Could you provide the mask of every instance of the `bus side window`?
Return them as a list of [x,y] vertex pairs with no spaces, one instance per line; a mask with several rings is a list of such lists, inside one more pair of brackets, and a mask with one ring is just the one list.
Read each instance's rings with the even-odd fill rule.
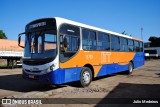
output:
[[105,34],[105,33],[98,32],[98,43],[97,44],[98,50],[110,50],[110,45],[109,34]]
[[87,29],[84,28],[82,31],[82,46],[84,50],[97,50],[97,44],[96,41],[97,43],[96,39],[97,41],[96,32],[95,31]]
[[60,35],[60,43],[61,45],[63,41],[62,40],[62,35]]
[[114,51],[120,51],[120,41],[118,36],[112,35],[111,38],[111,50]]
[[67,39],[65,34],[61,35],[60,36],[60,48],[61,52],[66,52],[67,50],[67,48],[68,44]]
[[80,36],[80,31],[79,27],[74,26],[65,24],[61,26],[60,30],[60,34],[63,34],[61,35],[60,36],[60,52],[61,50],[60,56],[60,60],[61,62],[65,62],[71,59],[78,51],[80,43],[79,44],[80,40],[79,42]]
[[140,45],[138,41],[134,41],[134,47],[136,52],[140,52]]
[[134,45],[133,40],[129,39],[128,38],[128,42],[129,52],[133,52],[134,50]]
[[128,44],[128,39],[127,39],[123,37],[120,38],[121,46],[121,51],[128,52],[129,51]]
[[143,42],[140,42],[140,52],[143,52]]

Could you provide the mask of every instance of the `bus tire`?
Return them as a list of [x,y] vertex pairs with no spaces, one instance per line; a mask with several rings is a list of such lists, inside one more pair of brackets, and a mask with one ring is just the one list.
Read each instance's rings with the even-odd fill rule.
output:
[[129,62],[127,74],[130,75],[133,73],[133,63],[131,62]]
[[80,82],[81,86],[86,87],[91,83],[92,79],[92,73],[90,69],[91,68],[85,67],[83,67],[81,73],[80,78]]

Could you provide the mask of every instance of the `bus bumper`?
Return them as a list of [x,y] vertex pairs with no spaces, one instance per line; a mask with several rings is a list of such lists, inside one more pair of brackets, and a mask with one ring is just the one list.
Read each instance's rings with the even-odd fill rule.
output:
[[58,68],[57,70],[49,72],[49,73],[41,75],[37,75],[31,74],[33,75],[26,73],[24,70],[22,76],[23,78],[28,80],[40,82],[54,84],[62,84],[68,82],[76,81],[80,80],[80,73],[82,68],[72,68],[64,69]]

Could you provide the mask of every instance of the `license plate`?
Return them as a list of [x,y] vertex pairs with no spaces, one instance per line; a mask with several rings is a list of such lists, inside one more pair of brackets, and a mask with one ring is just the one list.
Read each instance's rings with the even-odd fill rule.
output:
[[29,79],[30,78],[34,79],[35,78],[34,75],[29,75]]

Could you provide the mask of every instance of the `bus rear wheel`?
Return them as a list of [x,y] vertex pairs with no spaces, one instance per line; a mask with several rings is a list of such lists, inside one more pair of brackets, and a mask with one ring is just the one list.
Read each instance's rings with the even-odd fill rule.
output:
[[80,80],[81,86],[86,87],[91,83],[92,79],[92,73],[90,69],[91,68],[85,67],[83,67],[81,73]]
[[133,72],[133,66],[132,62],[129,62],[129,64],[127,74],[131,75]]

